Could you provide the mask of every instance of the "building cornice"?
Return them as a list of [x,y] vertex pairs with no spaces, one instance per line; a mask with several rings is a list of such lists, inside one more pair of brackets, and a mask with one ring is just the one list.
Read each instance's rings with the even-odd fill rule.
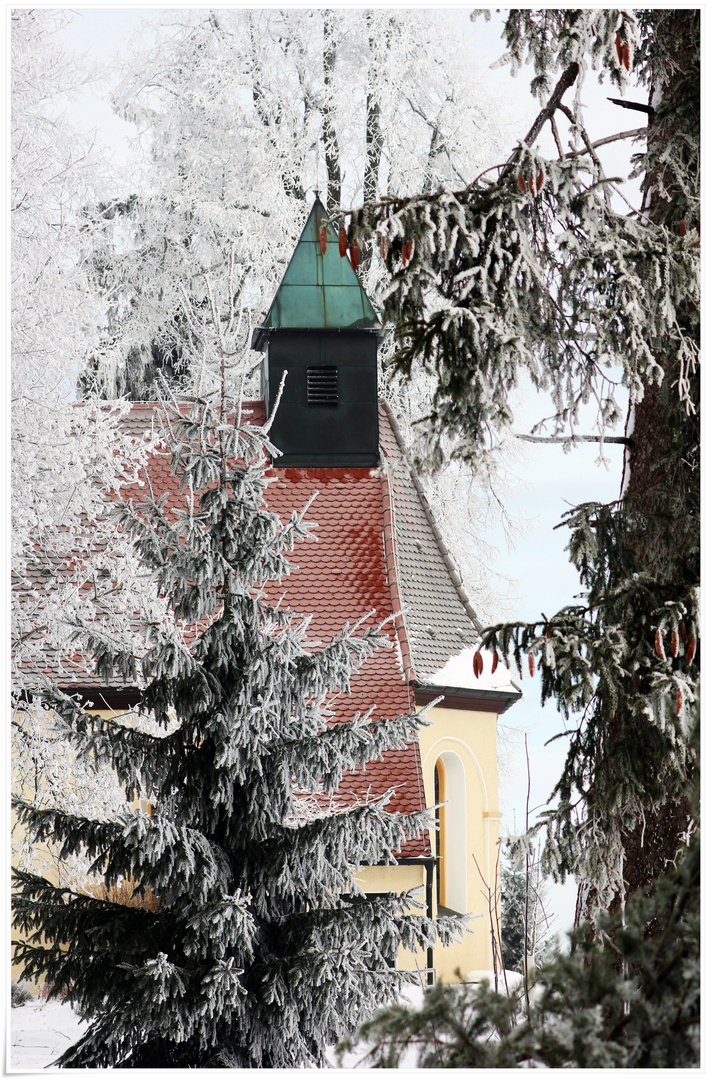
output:
[[62,692],[76,699],[82,707],[97,710],[123,711],[139,705],[142,701],[143,691],[135,687],[118,687],[72,686],[65,685],[61,686]]
[[443,698],[438,704],[439,708],[489,712],[500,714],[505,712],[523,696],[522,691],[517,688],[497,690],[440,686],[428,684],[419,684],[412,687],[416,705],[423,706],[430,704],[437,698]]

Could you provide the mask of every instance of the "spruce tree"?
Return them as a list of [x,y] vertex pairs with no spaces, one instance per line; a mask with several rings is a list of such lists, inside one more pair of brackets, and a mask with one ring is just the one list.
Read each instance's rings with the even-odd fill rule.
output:
[[540,860],[532,856],[523,866],[522,860],[511,853],[501,856],[501,914],[500,927],[502,967],[506,970],[520,972],[527,957],[532,957],[535,968],[544,962],[553,950],[556,936],[552,929],[553,922],[547,910],[546,883]]
[[[374,203],[352,214],[349,240],[374,241],[383,251],[393,279],[384,305],[399,344],[393,365],[408,377],[425,367],[438,381],[420,465],[436,469],[451,455],[476,462],[512,423],[511,390],[527,378],[554,400],[554,438],[567,431],[574,444],[581,405],[597,400],[601,435],[621,418],[615,392],[629,396],[622,496],[609,506],[586,502],[567,513],[568,551],[584,588],[577,602],[532,624],[509,622],[484,630],[484,647],[509,657],[520,672],[540,668],[543,700],[553,700],[566,720],[567,758],[546,813],[544,858],[556,877],[575,874],[580,882],[578,918],[583,924],[574,952],[541,977],[546,992],[523,1026],[516,1023],[517,1003],[440,993],[442,1027],[430,1010],[406,1021],[393,1012],[369,1029],[389,1065],[410,1041],[424,1041],[421,1065],[514,1065],[531,1059],[550,1066],[694,1066],[699,1058],[699,795],[700,381],[700,13],[693,10],[510,10],[503,31],[513,69],[530,60],[542,112],[508,159],[461,190]],[[608,137],[638,139],[632,175],[642,178],[643,204],[617,203],[618,185],[605,172],[586,127],[580,96],[574,92],[592,66],[622,90],[635,78],[639,88],[620,104],[645,115],[647,126]],[[550,127],[558,153],[547,158],[535,144],[544,127]],[[572,142],[564,151],[562,123]]]
[[[699,376],[700,28],[699,11],[511,10],[504,25],[507,54],[515,69],[530,59],[536,72],[531,91],[542,100],[541,113],[508,160],[482,174],[465,189],[380,201],[352,213],[347,238],[377,244],[392,274],[383,309],[398,342],[393,368],[409,378],[424,368],[438,380],[432,410],[425,423],[420,467],[435,470],[452,457],[478,462],[513,424],[511,393],[529,380],[553,400],[552,437],[575,444],[581,406],[597,400],[600,437],[623,417],[615,395],[629,395],[625,467],[620,499],[608,506],[585,502],[566,515],[569,554],[583,585],[581,601],[536,622],[494,626],[484,633],[484,647],[509,656],[520,672],[540,668],[543,699],[553,700],[567,720],[568,755],[547,820],[545,858],[558,876],[574,872],[584,884],[580,904],[583,915],[621,906],[634,889],[651,886],[684,844],[694,813],[684,791],[697,766],[691,736],[699,701]],[[643,177],[642,209],[616,202],[619,186],[605,175],[575,91],[592,65],[621,90],[635,77],[649,101],[637,103],[649,125],[611,138],[634,137],[644,143],[633,159],[633,176]],[[535,145],[543,128],[551,127],[559,154],[547,158]],[[564,151],[559,124],[567,124],[573,149]]]
[[[196,400],[190,407],[171,405],[165,412],[170,429],[173,470],[186,498],[185,510],[172,509],[165,496],[127,503],[117,511],[174,617],[166,623],[142,627],[132,650],[120,648],[97,628],[84,635],[105,684],[146,682],[135,720],[90,716],[58,691],[45,697],[84,752],[114,769],[127,794],[127,808],[118,818],[99,820],[17,800],[17,812],[35,840],[55,843],[63,854],[83,854],[107,890],[102,897],[18,871],[15,921],[29,937],[15,947],[26,978],[44,975],[54,996],[63,994],[91,1024],[83,1037],[58,1060],[63,1067],[295,1067],[325,1064],[325,1048],[352,1029],[414,974],[393,969],[397,947],[424,947],[433,941],[436,926],[419,911],[411,894],[365,897],[354,879],[359,865],[392,861],[401,843],[424,828],[424,816],[389,813],[382,799],[331,811],[326,806],[345,773],[416,737],[421,720],[412,715],[388,720],[362,714],[349,723],[328,722],[324,702],[330,692],[348,690],[350,673],[384,640],[379,628],[347,627],[324,647],[310,647],[306,619],[269,602],[267,590],[289,572],[288,552],[311,534],[301,512],[284,525],[267,508],[264,497],[270,448],[267,431],[229,416],[223,400],[214,406]],[[139,906],[119,902],[125,882],[133,884]],[[455,925],[441,919],[440,937],[452,932]]]
[[[600,937],[593,941],[583,927],[573,934],[571,952],[557,957],[537,972],[535,989],[507,996],[486,986],[439,985],[428,992],[423,1007],[417,1011],[398,1004],[377,1014],[360,1030],[364,1063],[377,1067],[394,1068],[416,1047],[419,1068],[696,1068],[700,1061],[700,969],[694,958],[700,942],[700,853],[697,833],[675,869],[658,880],[651,895],[637,894],[627,906],[625,917],[606,915],[599,922]],[[353,1049],[353,1042],[347,1039],[343,1049]]]

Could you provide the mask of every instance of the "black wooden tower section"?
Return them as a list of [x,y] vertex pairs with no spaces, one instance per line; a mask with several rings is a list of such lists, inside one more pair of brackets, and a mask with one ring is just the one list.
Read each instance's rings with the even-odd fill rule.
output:
[[270,439],[283,453],[273,461],[276,467],[374,467],[379,461],[378,434],[377,359],[380,327],[377,316],[346,255],[340,256],[337,234],[328,221],[325,209],[317,197],[264,323],[253,335],[253,346],[265,352],[262,368],[262,392],[267,410],[270,414],[284,373],[288,372]]

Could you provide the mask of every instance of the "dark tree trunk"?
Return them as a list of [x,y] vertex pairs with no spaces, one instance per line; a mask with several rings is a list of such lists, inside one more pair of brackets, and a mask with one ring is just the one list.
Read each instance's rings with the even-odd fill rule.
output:
[[[668,342],[662,342],[655,358],[665,372],[660,384],[648,384],[640,401],[629,411],[621,512],[625,515],[628,543],[636,567],[659,582],[671,582],[671,591],[681,594],[699,580],[699,565],[690,565],[689,553],[683,562],[681,553],[699,551],[699,448],[700,444],[699,413],[686,411],[678,391],[679,361]],[[683,95],[694,96],[696,72],[693,68],[699,11],[670,12],[669,40],[675,42],[666,79],[651,87],[648,149],[656,166],[645,179],[643,208],[653,223],[677,235],[687,202],[678,182],[666,165],[666,151],[678,132],[673,129],[687,99]],[[649,891],[656,879],[672,869],[689,832],[693,810],[685,791],[687,778],[670,766],[664,775],[657,768],[648,778],[647,790],[658,793],[656,804],[645,810],[644,818],[624,834],[623,877],[626,897],[639,890]],[[681,332],[691,336],[695,334],[696,314],[679,307],[676,313]],[[645,760],[650,739],[660,737],[639,720],[640,760]],[[591,896],[579,891],[579,916],[586,918],[591,910]],[[699,402],[699,380],[692,385],[692,395]],[[665,190],[665,198],[656,193],[660,180]],[[635,720],[625,717],[626,726],[632,730]],[[620,895],[611,906],[614,911],[620,907]],[[612,731],[613,744],[620,733]]]
[[[697,528],[699,509],[699,414],[687,414],[679,401],[677,365],[665,353],[657,358],[666,371],[661,385],[648,385],[643,398],[635,408],[631,434],[632,444],[627,452],[628,478],[627,494],[633,501],[641,528],[635,539],[636,555],[641,566],[662,577],[671,576],[676,536],[680,541],[690,528]],[[691,804],[680,792],[680,781],[671,775],[657,778],[671,795],[626,837],[624,876],[627,892],[646,888],[673,865],[690,823]],[[670,39],[678,44],[670,50],[674,66],[661,90],[661,107],[651,114],[648,146],[662,156],[674,133],[667,118],[679,112],[685,71],[695,53],[694,43],[699,12],[681,11],[671,17]],[[680,226],[679,216],[684,208],[673,176],[652,174],[645,185],[647,210],[654,222],[666,226],[673,234]],[[647,190],[661,177],[670,195],[664,199]],[[689,312],[678,311],[680,326],[685,330]],[[650,88],[649,107],[655,107],[655,86]]]
[[[370,63],[368,74],[366,108],[366,154],[364,172],[364,202],[376,201],[379,193],[378,180],[383,147],[383,134],[381,128],[381,111],[379,99],[375,91],[377,69],[376,42],[370,33],[369,40]],[[366,18],[370,30],[372,19],[371,12],[367,12]]]

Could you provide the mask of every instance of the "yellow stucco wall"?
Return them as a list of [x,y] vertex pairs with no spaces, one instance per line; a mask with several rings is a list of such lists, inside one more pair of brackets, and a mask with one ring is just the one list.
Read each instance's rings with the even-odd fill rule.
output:
[[[498,800],[496,726],[498,717],[493,713],[436,707],[428,713],[433,725],[421,730],[420,745],[426,801],[429,808],[434,805],[434,772],[436,761],[441,760],[445,773],[445,791],[440,797],[446,801],[442,834],[444,863],[447,867],[444,895],[444,904],[462,914],[472,913],[471,929],[461,944],[434,947],[434,963],[438,978],[446,982],[458,980],[458,971],[465,978],[470,972],[491,969],[492,961],[488,904],[499,904],[496,874],[500,815]],[[364,867],[356,878],[364,892],[399,892],[421,886],[425,903],[426,869],[420,865]],[[401,949],[398,960],[399,968],[424,970],[427,966],[426,954],[414,955]],[[436,853],[435,832],[431,830],[431,851]],[[437,894],[433,886],[433,911],[437,911]],[[20,974],[13,966],[13,979]]]
[[[62,864],[58,857],[56,848],[51,842],[34,846],[34,859],[33,872],[37,873],[55,885],[65,884],[67,879],[62,872]],[[40,774],[37,790],[27,784],[20,784],[13,793],[32,802],[46,787],[44,780]],[[16,813],[13,807],[11,814],[11,831],[14,841],[20,845],[23,841],[24,830],[17,820]],[[14,962],[14,950],[11,948],[11,980],[22,980],[22,966]],[[11,921],[11,941],[24,940],[28,936]],[[93,713],[106,719],[125,714],[106,709],[102,710],[94,709]],[[85,877],[84,882],[88,891],[92,892],[92,883],[99,889],[103,886],[101,880]],[[25,981],[24,985],[34,994],[40,993],[42,985]],[[67,771],[62,778],[68,788],[74,787],[72,775]],[[124,902],[128,902],[130,891],[127,885],[126,890],[127,896]],[[134,806],[144,805],[141,800],[136,800]]]
[[[403,892],[416,888],[420,890],[417,900],[426,905],[426,871],[424,866],[415,864],[392,866],[375,866],[363,867],[356,876],[357,883],[367,893],[392,892]],[[398,968],[402,970],[422,970],[424,985],[426,980],[427,957],[423,951],[416,953],[400,948],[397,963]],[[414,911],[426,912],[425,908],[419,909],[414,907]]]
[[[471,972],[489,970],[492,966],[490,909],[499,913],[499,894],[497,868],[500,814],[498,799],[497,740],[497,715],[489,712],[435,707],[428,713],[433,725],[421,730],[420,747],[427,806],[434,806],[434,772],[439,758],[444,765],[445,781],[442,839],[443,864],[450,862],[443,890],[445,906],[462,914],[471,913],[474,917],[462,943],[449,946],[436,945],[433,956],[437,977],[445,982],[457,981],[460,976],[466,978]],[[398,891],[426,884],[426,872],[423,866],[365,867],[358,876],[359,883],[365,892]],[[414,956],[401,950],[399,967],[424,969],[427,965],[425,954]],[[433,911],[438,912],[436,881],[433,874]],[[436,850],[435,830],[430,831],[431,852]]]
[[[445,866],[444,903],[459,913],[472,913],[471,930],[462,944],[436,948],[434,959],[438,977],[444,981],[455,981],[458,969],[465,978],[470,972],[490,969],[492,965],[489,906],[499,905],[496,871],[500,818],[498,793],[496,713],[434,707],[429,712],[433,725],[421,730],[420,745],[427,806],[434,805],[434,769],[439,758],[445,766],[445,790],[440,797],[446,802],[441,843]],[[431,830],[431,847],[435,852],[435,834]]]

